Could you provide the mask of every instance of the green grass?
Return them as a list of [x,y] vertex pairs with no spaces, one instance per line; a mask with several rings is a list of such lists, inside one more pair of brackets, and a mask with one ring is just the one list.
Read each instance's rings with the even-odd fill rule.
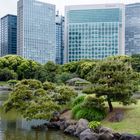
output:
[[140,135],[140,99],[137,104],[138,105],[123,106],[117,103],[113,103],[114,107],[114,108],[118,108],[123,109],[125,110],[124,117],[124,119],[120,122],[110,122],[108,121],[108,117],[104,120],[102,121],[102,125],[108,127],[112,128],[114,131],[123,133],[124,132],[135,134],[136,134]]

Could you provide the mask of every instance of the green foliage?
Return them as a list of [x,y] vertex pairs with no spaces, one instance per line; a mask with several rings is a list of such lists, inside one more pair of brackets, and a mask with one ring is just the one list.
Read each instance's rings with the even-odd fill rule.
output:
[[86,96],[81,96],[76,98],[73,103],[72,114],[75,119],[78,119],[83,118],[89,120],[89,121],[94,120],[100,121],[100,120],[104,119],[104,118],[106,115],[106,111],[104,106],[105,106],[104,102],[104,98],[103,97],[99,97],[99,98],[94,95],[88,95]]
[[17,80],[10,80],[7,82],[10,86],[14,87],[19,81]]
[[40,81],[32,79],[26,79],[17,83],[17,84],[11,93],[8,99],[4,104],[4,108],[5,112],[7,112],[13,109],[14,109],[21,113],[22,116],[27,119],[50,119],[52,116],[53,112],[58,111],[60,108],[60,104],[67,104],[73,98],[78,94],[73,90],[73,89],[66,86],[59,86],[55,85],[52,83],[46,82],[42,84]]
[[58,109],[60,108],[59,105],[55,102],[54,102],[48,94],[47,90],[44,90],[42,85],[40,81],[28,79],[29,80],[23,80],[17,84],[15,88],[11,93],[8,99],[4,104],[4,109],[6,113],[12,109],[16,109],[19,113],[20,112],[23,117],[27,119],[50,119],[54,111],[60,110]]
[[87,76],[90,71],[94,68],[97,62],[93,61],[89,60],[91,61],[83,61],[79,62],[78,69],[77,67],[77,72],[81,78],[83,78],[87,79]]
[[77,119],[83,118],[86,119],[90,121],[94,120],[99,121],[103,120],[105,116],[106,115],[102,112],[93,108],[83,108],[77,112],[75,116],[76,120]]
[[138,73],[133,71],[129,58],[124,56],[125,57],[115,56],[117,57],[113,57],[109,58],[97,63],[95,69],[92,70],[88,76],[88,80],[93,83],[90,93],[96,93],[97,96],[105,96],[107,101],[108,101],[109,107],[111,112],[113,109],[111,102],[113,101],[117,101],[122,103],[126,103],[132,99],[130,98],[134,95],[132,94],[138,90],[139,75]]
[[54,100],[58,102],[60,104],[65,104],[70,101],[71,101],[71,99],[77,96],[77,92],[72,88],[67,86],[58,86],[56,89],[55,94],[53,96]]
[[104,97],[100,97],[102,96],[98,97],[94,94],[91,95],[89,95],[85,97],[84,101],[82,106],[88,108],[94,108],[98,110],[98,109],[102,111],[106,110],[105,109],[105,101]]
[[135,71],[140,72],[140,54],[136,54],[131,56],[132,58],[132,67]]
[[63,72],[63,73],[57,75],[56,80],[57,78],[57,83],[66,83],[66,81],[76,77],[78,76],[74,73]]
[[44,90],[54,90],[55,88],[55,84],[54,84],[50,82],[47,81],[43,83],[43,86]]
[[101,123],[97,121],[91,121],[90,123],[89,121],[88,127],[91,129],[95,129],[99,127],[100,125],[101,127]]
[[78,105],[73,106],[72,111],[72,115],[74,119],[77,113],[78,112],[82,109],[81,106],[81,104],[76,104]]
[[72,61],[74,62],[67,63],[62,66],[62,70],[63,72],[74,73],[77,71],[78,63],[80,62]]
[[7,68],[2,68],[4,69],[0,69],[0,81],[7,81],[12,79],[16,79],[17,78],[17,74],[12,70],[10,70]]
[[54,63],[50,61],[48,62],[44,65],[44,69],[46,74],[46,80],[49,82],[56,82],[56,76],[59,71],[59,66]]
[[[1,69],[5,69],[5,68],[9,70],[12,70],[16,75],[16,78],[20,79],[19,80],[27,78],[25,79],[28,79],[33,78],[33,79],[35,78],[41,80],[43,79],[45,82],[46,78],[47,77],[45,77],[43,72],[38,69],[41,69],[42,65],[32,60],[28,60],[19,56],[15,55],[6,55],[8,56],[1,57],[0,60],[0,67]],[[45,80],[42,78],[43,76],[45,79]],[[5,72],[4,75],[7,75]],[[13,78],[11,79],[15,79],[15,77]],[[10,80],[9,78],[8,80]]]
[[31,79],[35,78],[37,72],[38,74],[38,71],[37,71],[40,66],[41,65],[36,62],[31,60],[25,60],[27,59],[23,60],[22,62],[18,67],[17,72],[19,76],[19,79]]
[[79,96],[73,101],[72,105],[73,107],[77,105],[82,103],[84,100],[86,96],[84,95],[80,95],[82,96]]
[[21,85],[22,87],[22,85],[26,85],[31,89],[35,89],[42,88],[42,83],[40,81],[33,79],[26,79],[21,81],[15,86],[17,87]]

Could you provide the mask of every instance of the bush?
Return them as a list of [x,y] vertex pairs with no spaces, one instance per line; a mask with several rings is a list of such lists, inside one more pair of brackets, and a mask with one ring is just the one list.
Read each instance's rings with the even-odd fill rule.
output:
[[27,86],[31,89],[35,89],[42,88],[42,83],[40,81],[33,79],[26,79],[21,81],[15,86],[17,87],[21,85],[29,85]]
[[105,98],[101,96],[99,97],[98,97],[94,94],[89,94],[91,95],[87,95],[84,100],[83,105],[85,108],[94,108],[98,110],[98,109],[104,111],[105,109],[105,105],[104,101],[105,103]]
[[89,121],[95,120],[96,121],[100,121],[104,119],[105,115],[105,113],[99,110],[93,109],[95,108],[85,108],[81,107],[81,109],[76,113],[75,118],[78,119],[83,118],[88,120]]
[[80,96],[75,99],[73,103],[72,114],[75,119],[79,119],[82,118],[86,119],[90,121],[94,120],[97,121],[101,121],[106,115],[106,111],[104,106],[105,106],[104,102],[104,98],[102,97],[97,97],[94,95],[88,95],[84,96]]
[[72,108],[72,114],[73,118],[75,118],[77,111],[78,113],[81,109],[81,104],[78,104]]
[[88,126],[90,129],[94,129],[98,128],[101,124],[100,122],[96,121],[92,121],[90,122],[89,122]]
[[77,96],[77,92],[72,88],[68,86],[58,86],[56,90],[57,95],[58,95],[56,100],[61,104],[62,101],[64,105],[65,104],[67,104],[65,103],[71,101],[71,99]]
[[86,96],[84,95],[80,96],[79,96],[73,101],[72,106],[74,107],[79,104],[81,104],[84,100]]
[[7,81],[13,79],[17,79],[17,74],[12,70],[7,69],[9,68],[3,68],[5,69],[0,69],[0,81]]
[[43,83],[43,86],[44,90],[54,90],[55,89],[55,85],[52,83],[47,81]]

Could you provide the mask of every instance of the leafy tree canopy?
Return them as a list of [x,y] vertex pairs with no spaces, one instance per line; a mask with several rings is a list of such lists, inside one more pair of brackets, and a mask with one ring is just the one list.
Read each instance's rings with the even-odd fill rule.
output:
[[87,93],[94,93],[98,96],[100,96],[104,95],[106,98],[108,102],[110,110],[111,111],[113,110],[112,101],[118,101],[124,104],[129,104],[133,101],[131,97],[132,97],[133,93],[138,90],[139,74],[132,69],[131,64],[127,56],[125,57],[115,56],[117,57],[112,57],[104,60],[97,63],[96,67],[92,70],[88,76],[88,80],[92,82],[93,84],[93,86],[88,89],[84,91]]

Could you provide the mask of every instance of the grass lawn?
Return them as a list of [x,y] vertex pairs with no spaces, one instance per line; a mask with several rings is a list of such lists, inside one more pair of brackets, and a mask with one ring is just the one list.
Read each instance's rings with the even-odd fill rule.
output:
[[108,127],[112,128],[114,131],[123,133],[124,132],[135,134],[136,134],[140,135],[140,99],[137,104],[138,105],[123,106],[117,103],[113,103],[114,107],[114,108],[118,108],[124,110],[124,119],[120,122],[109,122],[109,114],[106,119],[102,121],[102,125]]

